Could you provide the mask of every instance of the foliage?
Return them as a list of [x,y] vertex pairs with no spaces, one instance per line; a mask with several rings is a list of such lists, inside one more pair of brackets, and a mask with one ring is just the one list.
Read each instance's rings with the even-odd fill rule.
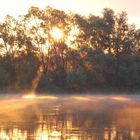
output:
[[[35,7],[31,7],[28,11],[28,13],[16,19],[9,15],[6,16],[4,22],[0,24],[0,88],[6,88],[10,86],[19,89],[30,89],[37,76],[39,77],[36,89],[45,90],[50,87],[57,87],[61,89],[76,89],[113,88],[124,88],[122,89],[139,87],[140,83],[140,30],[136,30],[134,25],[128,24],[126,11],[117,14],[111,9],[107,8],[103,10],[103,15],[100,17],[92,14],[87,17],[71,13],[66,13],[63,11],[49,7],[42,9]],[[59,39],[55,39],[52,35],[51,32],[54,27],[60,29],[63,33],[63,37]]]

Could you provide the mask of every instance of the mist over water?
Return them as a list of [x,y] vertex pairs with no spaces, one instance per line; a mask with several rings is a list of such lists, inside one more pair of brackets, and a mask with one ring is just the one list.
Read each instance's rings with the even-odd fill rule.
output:
[[77,95],[73,96],[64,95],[66,96],[44,95],[19,96],[9,95],[0,95],[0,140],[140,140],[140,96],[136,95],[132,96],[133,95],[112,95],[108,96],[104,95],[98,95],[90,96],[92,95],[82,96]]

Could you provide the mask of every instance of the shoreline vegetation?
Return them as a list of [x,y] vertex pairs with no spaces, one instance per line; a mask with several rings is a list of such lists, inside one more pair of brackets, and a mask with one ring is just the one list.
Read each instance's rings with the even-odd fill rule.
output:
[[20,16],[16,19],[9,15],[6,16],[4,21],[0,23],[0,93],[11,93],[9,92],[22,93],[33,90],[39,93],[69,93],[71,94],[78,93],[82,94],[91,93],[95,94],[100,92],[109,94],[114,92],[118,93],[133,93],[139,94],[140,88],[140,29],[136,29],[134,25],[128,24],[127,13],[124,11],[116,14],[112,9],[106,8],[103,11],[102,16],[98,16],[91,14],[87,17],[78,14],[70,13],[66,13],[63,11],[49,7],[42,9],[35,7],[30,7],[27,14]]
[[6,89],[0,89],[0,95],[6,94],[7,95],[11,94],[12,95],[22,95],[27,94],[44,95],[140,95],[140,89],[136,88],[129,88],[125,89],[111,88],[89,89],[91,90],[87,89],[70,89],[72,90],[67,89],[63,89],[59,87],[54,87],[43,90],[40,90],[32,91],[32,89],[13,89],[13,86],[12,88]]

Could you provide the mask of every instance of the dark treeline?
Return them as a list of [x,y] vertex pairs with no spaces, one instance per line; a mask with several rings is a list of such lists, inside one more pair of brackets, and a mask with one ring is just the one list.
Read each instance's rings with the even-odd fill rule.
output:
[[[140,89],[140,31],[136,29],[134,25],[128,24],[127,14],[124,11],[116,15],[112,9],[104,9],[101,17],[92,14],[87,17],[72,13],[66,13],[62,11],[48,7],[44,9],[40,9],[37,7],[31,7],[26,15],[20,16],[16,19],[9,15],[6,16],[4,22],[0,23],[0,89],[32,89],[35,83],[36,89],[45,90],[52,88],[69,89],[73,90],[86,89],[90,90],[95,89],[102,89],[106,88],[111,89]],[[54,27],[60,29],[63,33],[63,37],[60,39],[56,39],[52,36],[51,32]]]

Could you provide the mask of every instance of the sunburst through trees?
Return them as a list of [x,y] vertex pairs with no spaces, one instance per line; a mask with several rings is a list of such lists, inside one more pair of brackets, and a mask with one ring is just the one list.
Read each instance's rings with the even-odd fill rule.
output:
[[61,40],[62,39],[64,35],[62,30],[57,27],[53,27],[51,31],[51,34],[55,41],[56,40]]
[[[74,89],[85,89],[110,87],[114,88],[118,87],[122,88],[129,87],[135,87],[140,84],[140,80],[139,76],[140,66],[139,62],[140,60],[139,53],[140,55],[140,39],[138,36],[134,25],[127,24],[127,14],[124,12],[116,15],[112,9],[104,9],[102,17],[91,15],[88,18],[77,14],[69,13],[49,7],[40,10],[38,7],[31,7],[26,15],[22,15],[17,20],[10,16],[7,16],[4,22],[0,24],[0,89],[12,87],[18,89],[29,89],[35,85],[35,90],[39,89],[44,90],[51,88],[55,89],[59,88]],[[39,78],[35,77],[39,74]],[[40,72],[40,67],[41,69],[41,75]]]

